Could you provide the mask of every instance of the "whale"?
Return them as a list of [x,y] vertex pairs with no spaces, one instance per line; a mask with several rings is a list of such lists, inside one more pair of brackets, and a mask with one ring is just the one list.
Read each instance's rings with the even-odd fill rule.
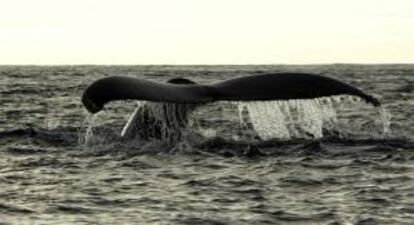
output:
[[228,80],[209,85],[196,83],[187,79],[181,78],[177,78],[165,83],[124,76],[110,76],[99,79],[88,86],[83,93],[82,98],[82,102],[86,109],[91,113],[95,113],[101,111],[108,102],[119,100],[143,100],[156,102],[177,103],[191,103],[202,104],[217,101],[263,101],[280,100],[303,99],[310,99],[340,95],[349,95],[356,96],[375,106],[379,106],[380,102],[377,99],[355,87],[338,80],[328,77],[314,74],[300,73],[274,73],[268,74],[241,77]]
[[[185,78],[177,78],[171,79],[166,82],[160,82],[125,76],[111,76],[98,79],[86,88],[82,96],[82,102],[85,108],[91,113],[96,113],[102,110],[108,102],[122,100],[136,100],[161,103],[159,104],[145,104],[136,109],[121,133],[122,136],[137,135],[144,139],[153,138],[161,139],[165,136],[174,136],[179,139],[181,132],[178,131],[185,128],[190,114],[198,106],[217,101],[262,101],[312,99],[342,95],[348,95],[355,96],[376,107],[381,105],[378,99],[353,86],[332,78],[316,74],[302,73],[271,73],[265,74],[239,77],[211,84],[200,84]],[[163,114],[162,120],[152,117],[150,111],[155,108]],[[177,133],[177,135],[171,135],[171,133]],[[139,132],[134,128],[139,128]]]

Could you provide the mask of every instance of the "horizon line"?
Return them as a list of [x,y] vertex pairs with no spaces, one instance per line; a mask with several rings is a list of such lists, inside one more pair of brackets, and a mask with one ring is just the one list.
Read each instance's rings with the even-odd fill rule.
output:
[[38,67],[47,66],[51,67],[56,66],[56,67],[63,66],[285,66],[283,65],[290,66],[306,66],[339,65],[414,65],[414,62],[410,63],[403,63],[399,62],[393,63],[348,63],[337,62],[335,63],[267,63],[237,64],[238,63],[230,64],[232,63],[226,64],[209,64],[211,63],[203,64],[191,64],[193,63],[187,64],[162,63],[146,64],[102,64],[98,63],[94,64],[93,63],[89,64],[75,64],[77,63],[71,64],[32,64],[0,64],[0,66],[40,66]]

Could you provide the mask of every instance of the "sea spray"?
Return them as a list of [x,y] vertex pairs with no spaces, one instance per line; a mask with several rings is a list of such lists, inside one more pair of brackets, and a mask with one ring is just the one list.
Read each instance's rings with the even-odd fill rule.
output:
[[50,130],[58,128],[61,123],[63,123],[59,120],[61,119],[55,114],[57,113],[50,113],[50,111],[47,115],[46,120],[46,128]]
[[379,106],[378,109],[380,116],[380,120],[382,125],[383,133],[383,138],[385,138],[391,135],[391,131],[390,126],[391,122],[391,115],[386,109],[384,106]]
[[79,144],[86,146],[89,146],[91,142],[91,140],[94,134],[94,127],[96,126],[96,122],[98,117],[98,112],[97,114],[93,114],[87,113],[86,109],[85,111],[85,115],[83,125],[84,130],[82,130],[80,131],[84,133],[80,135],[79,136],[79,141],[78,139]]
[[[84,146],[88,148],[92,146],[100,145],[115,142],[113,141],[119,140],[119,136],[117,133],[120,127],[114,126],[113,127],[113,123],[114,122],[109,121],[108,114],[103,111],[93,114],[88,113],[85,109],[85,118],[82,125],[80,130],[83,134],[79,135],[79,139],[78,140],[79,144]],[[113,121],[113,117],[112,120]]]

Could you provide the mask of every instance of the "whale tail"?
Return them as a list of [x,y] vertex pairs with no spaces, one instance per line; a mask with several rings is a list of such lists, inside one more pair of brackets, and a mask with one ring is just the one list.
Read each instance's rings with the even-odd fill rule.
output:
[[278,74],[269,74],[236,78],[210,85],[205,85],[197,84],[190,80],[182,78],[176,78],[171,80],[166,83],[162,83],[129,77],[116,76],[106,77],[96,81],[86,88],[83,94],[82,99],[83,104],[89,112],[95,113],[103,109],[104,105],[110,101],[132,99],[171,103],[194,103],[201,104],[216,101],[261,101],[280,100],[303,99],[310,99],[340,95],[350,95],[357,96],[369,103],[375,106],[379,106],[380,102],[372,96],[365,93],[357,88],[335,79],[317,75],[302,73],[280,73]]

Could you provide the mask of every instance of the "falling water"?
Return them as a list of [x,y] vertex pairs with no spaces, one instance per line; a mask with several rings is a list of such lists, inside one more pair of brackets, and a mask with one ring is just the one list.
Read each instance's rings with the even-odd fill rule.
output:
[[[323,137],[323,128],[330,130],[334,128],[337,121],[337,108],[346,103],[352,103],[361,102],[361,99],[354,96],[343,95],[339,96],[325,97],[314,99],[306,99],[279,101],[266,101],[244,102],[234,102],[237,106],[239,111],[240,123],[245,124],[247,120],[250,120],[252,126],[261,139],[267,140],[274,138],[282,139],[301,138],[319,138]],[[389,115],[383,107],[379,107],[380,117],[382,123],[384,136],[389,133]],[[247,110],[248,119],[242,116],[245,115]]]
[[391,133],[390,125],[391,115],[386,109],[384,106],[379,106],[378,109],[380,115],[380,119],[382,124],[383,134],[383,138],[384,138],[388,137]]
[[169,142],[176,142],[185,131],[188,121],[188,116],[194,109],[196,105],[192,104],[163,103],[153,102],[146,102],[142,101],[136,103],[138,104],[134,112],[122,130],[121,135],[124,137],[137,134],[142,138],[147,139],[160,139]]
[[131,132],[133,127],[133,123],[137,118],[138,115],[139,117],[139,112],[140,108],[144,105],[144,101],[136,101],[137,106],[136,106],[135,110],[131,116],[129,118],[127,122],[123,128],[121,132],[121,136],[123,136],[123,137],[127,135],[127,133]]
[[[360,98],[354,96],[343,95],[339,96],[325,97],[314,99],[305,99],[276,101],[231,102],[237,107],[239,115],[239,121],[244,128],[254,130],[261,139],[266,140],[275,138],[284,140],[296,138],[304,139],[315,138],[322,138],[324,129],[329,131],[336,130],[339,132],[337,115],[339,108],[347,104],[352,104],[361,102]],[[193,118],[187,122],[187,117],[193,117],[189,114],[198,106],[193,104],[183,104],[161,103],[141,101],[136,101],[137,106],[134,113],[130,116],[122,130],[120,136],[125,137],[139,133],[140,136],[146,136],[146,139],[160,139],[167,142],[175,142],[180,139],[186,131],[185,127],[195,127],[204,135],[209,137],[218,135],[216,131],[205,129],[200,126],[186,125],[188,122],[197,124],[197,120]],[[81,143],[88,145],[96,141],[96,137],[92,138],[94,134],[94,127],[97,123],[97,114],[86,118],[87,126],[85,135]],[[383,106],[378,108],[380,122],[382,125],[382,136],[385,137],[390,133],[390,116]]]
[[94,114],[86,113],[86,110],[84,114],[86,115],[83,124],[84,124],[83,126],[85,129],[84,135],[80,135],[78,140],[79,144],[86,146],[89,146],[91,143],[92,138],[94,135],[94,127],[96,126],[96,122],[98,117],[98,114]]

